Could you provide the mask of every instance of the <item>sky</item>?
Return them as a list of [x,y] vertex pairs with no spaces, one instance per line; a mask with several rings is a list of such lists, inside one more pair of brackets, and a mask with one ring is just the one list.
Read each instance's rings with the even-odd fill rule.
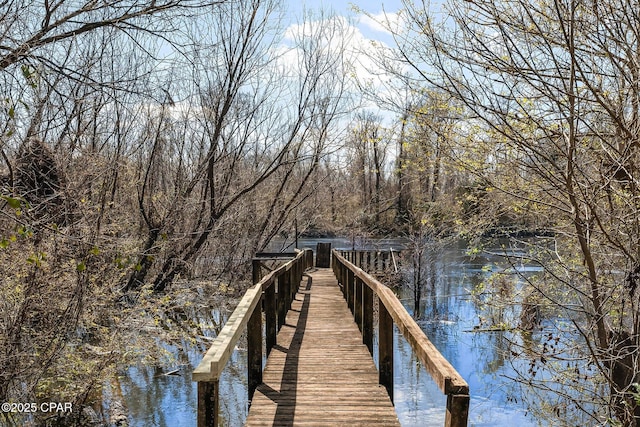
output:
[[380,26],[368,17],[361,14],[357,14],[353,9],[359,9],[373,16],[382,16],[385,11],[388,14],[393,14],[403,7],[401,0],[356,0],[352,1],[336,0],[309,1],[305,0],[287,0],[288,2],[286,17],[290,22],[295,22],[300,20],[305,9],[317,10],[322,9],[347,18],[351,20],[356,28],[361,32],[363,36],[369,39],[386,42],[390,42],[389,36]]
[[[343,39],[346,43],[348,62],[353,66],[354,74],[361,83],[366,82],[376,88],[376,92],[383,93],[385,89],[382,80],[388,78],[376,61],[366,54],[378,46],[385,47],[391,47],[394,43],[390,33],[376,20],[385,21],[385,14],[389,19],[393,19],[402,7],[402,2],[398,0],[354,0],[350,2],[335,0],[312,1],[308,0],[285,0],[287,5],[284,15],[284,24],[286,28],[284,42],[290,46],[296,34],[300,34],[305,11],[311,11],[313,18],[319,19],[319,11],[323,11],[323,17],[342,20],[343,27]],[[380,111],[371,100],[362,100],[361,107],[378,115],[382,115],[384,120],[392,118],[386,112]],[[287,55],[291,61],[295,61],[295,49]],[[374,47],[371,42],[376,42]]]

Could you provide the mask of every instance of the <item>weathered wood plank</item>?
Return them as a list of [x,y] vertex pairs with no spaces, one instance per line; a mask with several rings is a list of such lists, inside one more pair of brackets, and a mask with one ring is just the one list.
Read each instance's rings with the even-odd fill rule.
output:
[[256,389],[246,422],[246,426],[277,425],[369,426],[374,425],[399,426],[397,415],[384,387],[378,385],[378,374],[368,349],[361,336],[333,275],[330,270],[319,270],[311,274],[311,283],[308,287],[306,279],[302,282],[301,289],[292,302],[292,307],[270,353],[263,375],[263,382]]
[[262,291],[262,285],[258,284],[248,290],[230,317],[214,342],[209,349],[196,369],[193,371],[192,376],[193,381],[210,381],[219,378],[221,372],[231,355],[234,348],[231,344],[237,342],[244,330],[250,316],[248,314],[253,312],[258,303],[261,299]]

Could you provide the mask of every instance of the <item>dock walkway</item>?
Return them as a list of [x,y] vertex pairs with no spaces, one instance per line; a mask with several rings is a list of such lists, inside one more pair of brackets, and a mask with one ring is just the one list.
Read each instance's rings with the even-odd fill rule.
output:
[[295,425],[334,426],[368,426],[373,425],[396,426],[400,425],[392,403],[385,388],[379,384],[379,374],[344,298],[336,278],[330,269],[317,269],[304,275],[302,283],[277,337],[277,343],[271,350],[262,378],[263,382],[256,388],[246,422],[246,426],[291,426]]

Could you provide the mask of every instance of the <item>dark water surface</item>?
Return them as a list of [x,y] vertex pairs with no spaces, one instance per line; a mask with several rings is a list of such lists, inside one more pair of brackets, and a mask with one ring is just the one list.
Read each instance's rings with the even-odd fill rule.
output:
[[[471,291],[489,276],[491,271],[505,268],[504,258],[483,253],[473,257],[467,256],[465,244],[457,244],[439,251],[431,257],[429,269],[435,272],[433,287],[423,292],[420,325],[434,344],[469,383],[471,394],[469,426],[519,426],[540,425],[539,421],[528,414],[519,397],[520,389],[508,378],[514,376],[513,366],[503,356],[507,350],[506,341],[517,337],[515,332],[471,332],[481,316],[471,297]],[[208,342],[201,340],[198,345],[185,338],[183,343],[166,346],[167,350],[178,360],[176,366],[168,366],[162,370],[151,367],[130,368],[120,379],[122,398],[127,407],[131,426],[140,427],[144,426],[175,427],[195,425],[197,392],[195,383],[191,381],[191,372],[200,361]],[[443,425],[446,399],[414,356],[409,345],[396,330],[395,339],[395,404],[402,426],[420,426]],[[220,382],[221,398],[220,402],[221,418],[227,426],[242,426],[247,413],[246,354],[242,342],[233,355]],[[408,242],[395,239],[383,241],[356,241],[349,239],[301,239],[299,246],[314,247],[318,241],[331,241],[333,247],[349,248],[362,246],[397,249]],[[411,314],[413,307],[413,294],[408,288],[398,294]],[[230,313],[213,310],[210,314],[223,322]],[[515,268],[532,273],[538,270],[536,266],[520,265]],[[270,250],[283,250],[283,244],[275,244]],[[179,375],[164,375],[169,371],[176,369]]]

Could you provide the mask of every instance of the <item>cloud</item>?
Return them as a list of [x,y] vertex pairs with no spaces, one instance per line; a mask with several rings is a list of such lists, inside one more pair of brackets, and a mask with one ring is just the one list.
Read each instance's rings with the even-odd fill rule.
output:
[[[342,52],[344,60],[352,77],[367,80],[377,80],[384,72],[376,57],[375,52],[380,50],[389,49],[384,42],[366,37],[359,26],[342,16],[334,16],[313,21],[308,21],[303,24],[294,24],[289,26],[284,33],[283,44],[277,48],[281,62],[293,65],[298,64],[303,52],[296,42],[306,37],[314,36],[318,38],[316,45],[336,54]],[[379,32],[384,28],[378,24]],[[370,27],[374,24],[364,24]]]
[[[340,70],[347,81],[347,92],[351,93],[352,99],[362,108],[382,113],[375,99],[398,99],[398,85],[401,84],[394,75],[389,73],[386,67],[390,66],[390,57],[394,56],[393,49],[385,42],[390,40],[389,34],[379,22],[386,18],[391,26],[399,23],[399,15],[381,13],[363,23],[363,17],[356,21],[350,20],[342,16],[333,16],[291,25],[286,29],[281,43],[275,51],[278,56],[278,66],[287,71],[287,75],[295,79],[299,74],[304,55],[299,45],[304,38],[312,36],[316,37],[315,47],[321,47],[325,53],[329,52],[329,56],[343,54]],[[408,72],[402,65],[394,64],[400,68],[400,72]],[[364,95],[365,93],[374,95],[373,98]]]

